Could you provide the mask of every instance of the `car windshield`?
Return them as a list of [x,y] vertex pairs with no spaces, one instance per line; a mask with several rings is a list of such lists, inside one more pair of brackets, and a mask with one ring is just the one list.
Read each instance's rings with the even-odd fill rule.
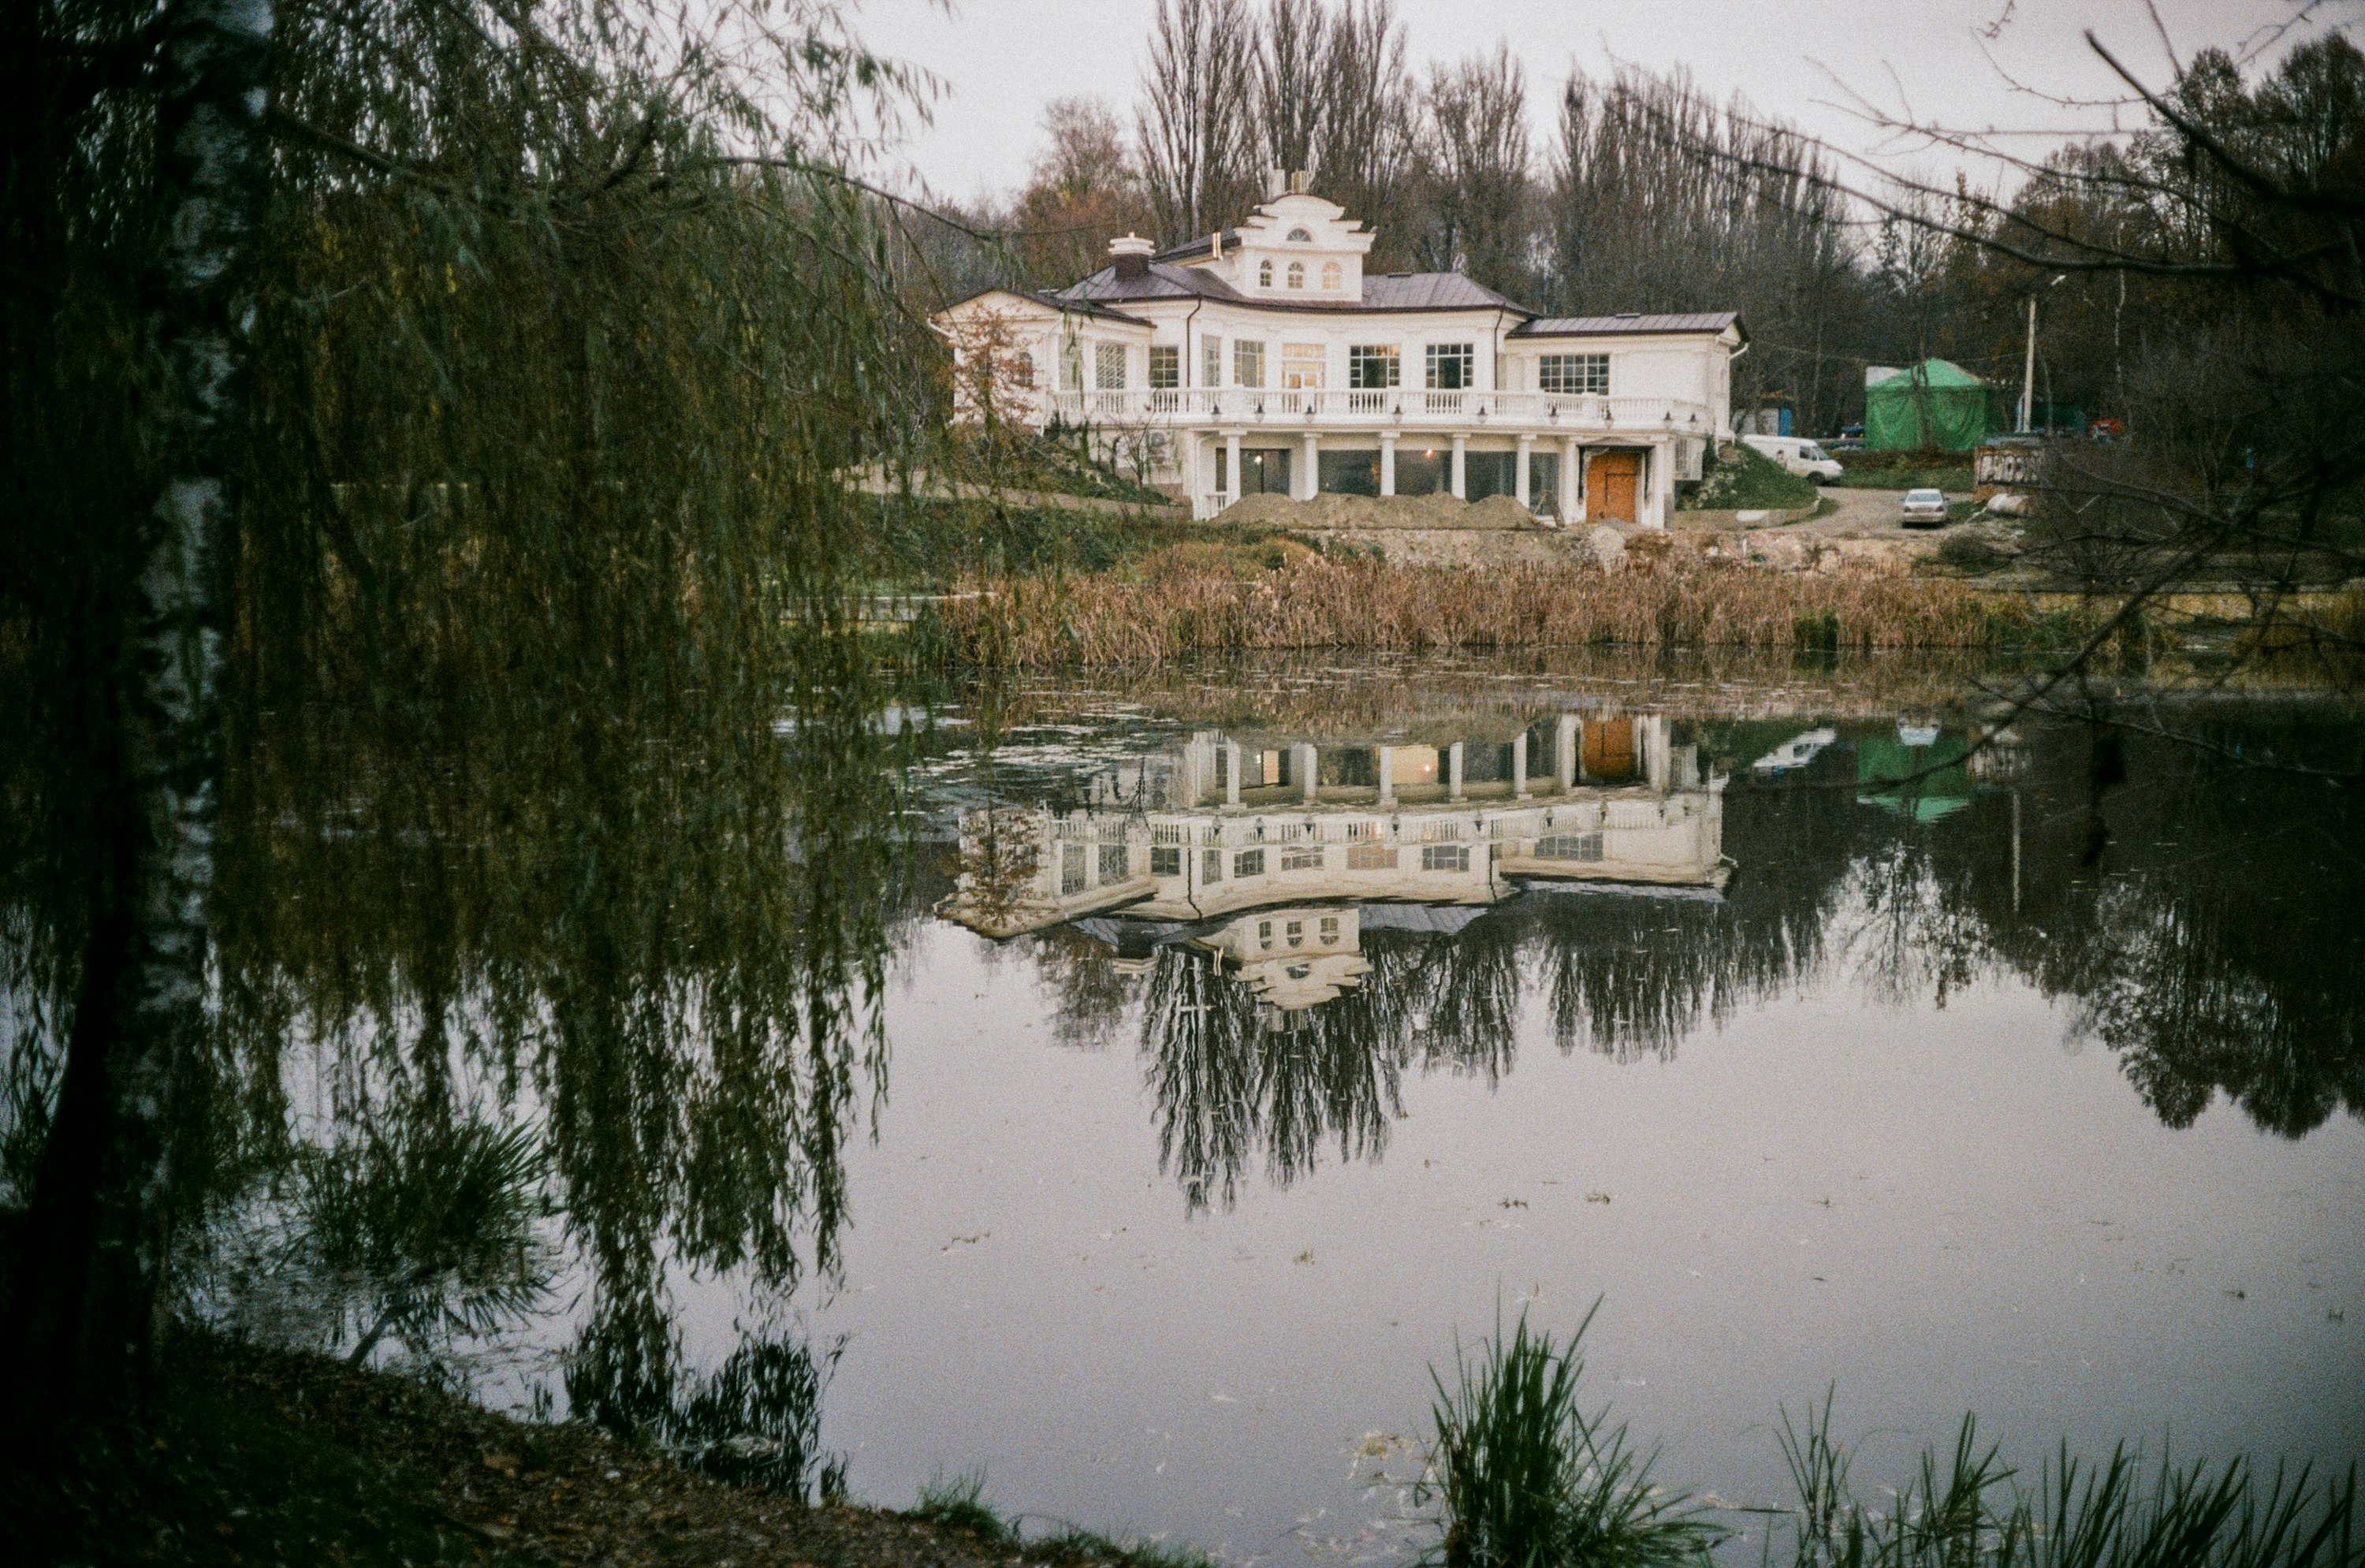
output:
[[1824,461],[1824,454],[1819,446],[1811,442],[1801,445],[1800,455],[1805,459],[1810,461]]
[[1943,502],[1943,493],[1935,489],[1922,488],[1909,491],[1904,498],[1907,502],[1926,504]]

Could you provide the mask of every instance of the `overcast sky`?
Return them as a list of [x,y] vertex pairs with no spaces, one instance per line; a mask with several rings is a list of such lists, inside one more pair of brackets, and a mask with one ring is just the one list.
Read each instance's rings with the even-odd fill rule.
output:
[[[2296,9],[2286,0],[2158,0],[2165,41],[2141,0],[1399,0],[1414,68],[1508,42],[1527,68],[1539,154],[1548,147],[1549,117],[1572,61],[1597,73],[1624,61],[1663,70],[1681,63],[1720,97],[1734,91],[1844,148],[1873,151],[1877,138],[1844,106],[1848,91],[1961,126],[2048,130],[2111,126],[2109,108],[2069,111],[2013,89],[2005,73],[2032,88],[2087,101],[2124,95],[2079,36],[2090,27],[2124,62],[2155,83],[2169,74],[2169,48],[2182,61],[2210,43],[2274,54],[2300,39],[2365,21],[2365,0],[2332,0],[2273,44],[2269,38]],[[1156,0],[958,0],[950,17],[925,0],[865,0],[857,27],[873,48],[930,72],[943,84],[933,123],[902,150],[903,165],[937,194],[962,200],[1019,184],[1040,139],[1040,109],[1053,96],[1100,93],[1129,118]]]

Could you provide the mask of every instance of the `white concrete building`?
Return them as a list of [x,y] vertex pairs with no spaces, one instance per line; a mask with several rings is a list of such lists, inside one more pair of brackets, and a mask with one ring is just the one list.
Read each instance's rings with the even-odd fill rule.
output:
[[1732,438],[1731,361],[1747,349],[1744,330],[1733,313],[1546,319],[1460,274],[1367,274],[1373,233],[1329,201],[1297,190],[1268,200],[1242,226],[1156,253],[1146,239],[1113,241],[1111,263],[1065,289],[1037,293],[992,289],[944,310],[935,319],[956,354],[957,418],[995,415],[1042,429],[1058,421],[1147,455],[1152,477],[1190,497],[1195,515],[1209,516],[1247,493],[1512,496],[1552,521],[1615,521],[1664,527],[1679,478],[1698,478],[1708,442]]

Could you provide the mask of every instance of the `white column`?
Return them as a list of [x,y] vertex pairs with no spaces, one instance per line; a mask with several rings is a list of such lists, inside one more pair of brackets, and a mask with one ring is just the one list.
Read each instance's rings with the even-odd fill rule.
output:
[[1384,432],[1380,435],[1380,465],[1379,492],[1384,497],[1395,495],[1395,463],[1396,434],[1393,432]]
[[1531,506],[1531,485],[1530,468],[1533,437],[1528,433],[1518,437],[1515,478],[1515,498],[1524,509]]
[[1576,437],[1564,437],[1560,480],[1560,509],[1564,521],[1573,524],[1584,521],[1585,509],[1580,498],[1581,473],[1579,466],[1580,453]]
[[1557,722],[1554,754],[1555,777],[1560,791],[1566,792],[1573,790],[1575,780],[1579,721],[1575,715],[1561,715]]
[[1664,792],[1669,787],[1671,756],[1669,719],[1662,714],[1649,716],[1641,721],[1642,741],[1647,780],[1653,791]]
[[1523,731],[1514,739],[1512,762],[1515,798],[1525,799],[1529,797],[1528,770],[1528,734]]
[[1237,742],[1228,740],[1224,743],[1226,749],[1227,768],[1226,786],[1226,809],[1237,811],[1240,809],[1242,757],[1241,748]]
[[1202,442],[1196,431],[1184,431],[1178,433],[1178,454],[1186,489],[1186,499],[1194,519],[1200,516],[1199,498],[1203,491],[1204,480]]
[[1384,745],[1376,747],[1376,767],[1378,778],[1378,802],[1384,805],[1393,804],[1395,798],[1393,776],[1395,747]]
[[1645,527],[1664,530],[1671,521],[1674,469],[1671,442],[1660,442],[1648,447],[1645,456],[1648,502],[1642,509]]
[[1308,431],[1303,438],[1304,474],[1297,488],[1300,498],[1312,499],[1318,494],[1319,476],[1318,459],[1318,438],[1316,432]]
[[1227,482],[1224,492],[1224,505],[1227,506],[1237,501],[1241,492],[1240,432],[1235,431],[1224,432],[1225,450],[1227,466]]
[[1467,499],[1466,476],[1466,434],[1457,432],[1452,436],[1451,492],[1456,498]]
[[1295,766],[1300,776],[1302,798],[1306,803],[1312,804],[1317,801],[1317,759],[1316,747],[1310,744],[1300,744],[1295,748]]
[[1463,800],[1463,744],[1458,741],[1452,744],[1449,749],[1449,799],[1454,801]]

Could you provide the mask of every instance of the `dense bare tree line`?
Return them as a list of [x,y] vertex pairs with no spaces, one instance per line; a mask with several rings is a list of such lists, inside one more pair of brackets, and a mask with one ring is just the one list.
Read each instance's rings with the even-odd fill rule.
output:
[[1529,71],[1505,44],[1414,73],[1392,0],[1272,0],[1260,11],[1242,0],[1165,0],[1157,13],[1127,141],[1118,109],[1091,97],[1056,100],[1045,112],[1046,148],[1025,185],[1000,206],[958,215],[965,228],[1011,236],[1002,251],[953,226],[921,221],[918,246],[933,295],[948,297],[995,281],[1058,287],[1103,263],[1110,237],[1141,231],[1170,246],[1239,222],[1267,195],[1275,173],[1295,173],[1376,230],[1371,265],[1381,270],[1459,270],[1538,309],[1575,314],[1639,309],[1740,309],[1762,342],[1738,367],[1743,400],[1791,397],[1809,428],[1833,427],[1859,411],[1863,366],[1927,345],[1912,324],[1929,310],[1866,240],[1866,224],[1829,187],[1830,168],[1795,129],[1763,124],[1744,103],[1716,104],[1686,77],[1626,67],[1603,79],[1575,72],[1562,84],[1555,132],[1539,147],[1531,130]]

